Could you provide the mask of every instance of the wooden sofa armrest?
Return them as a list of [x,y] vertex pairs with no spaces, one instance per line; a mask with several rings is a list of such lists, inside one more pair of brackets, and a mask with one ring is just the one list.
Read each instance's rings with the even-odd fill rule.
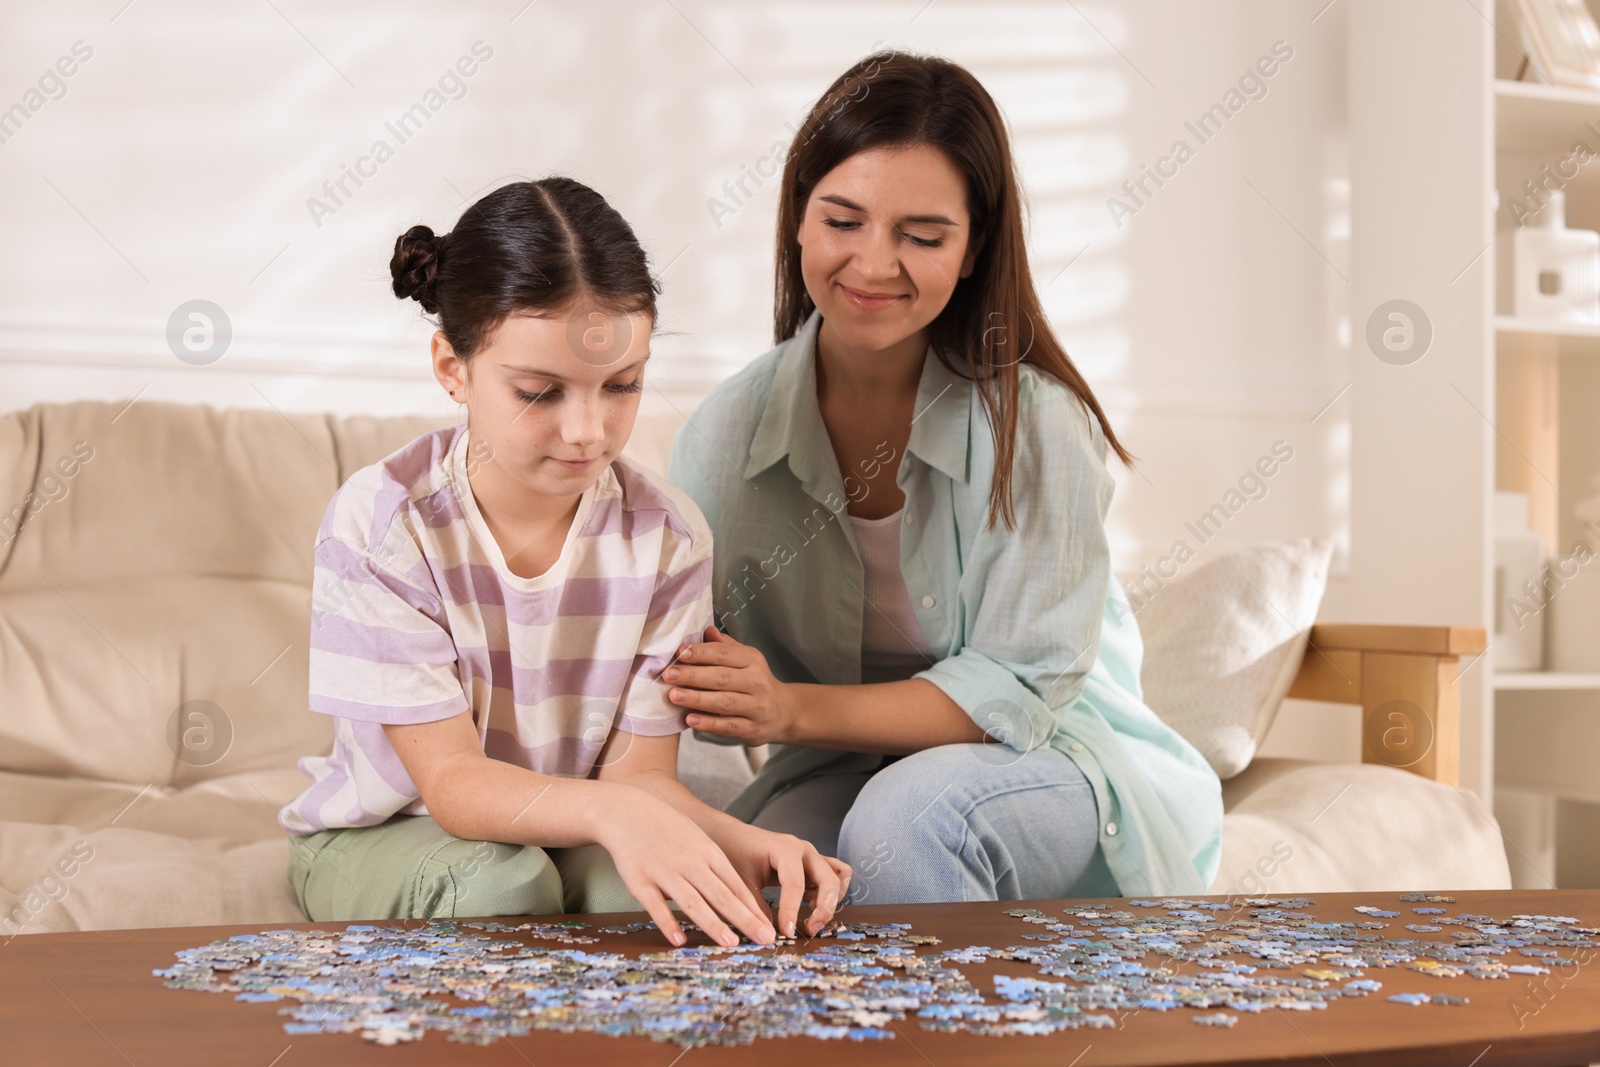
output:
[[1475,627],[1384,625],[1325,623],[1313,625],[1308,646],[1288,695],[1293,698],[1361,705],[1363,712],[1362,761],[1398,767],[1451,786],[1459,783],[1460,733],[1460,678],[1465,667],[1487,647],[1486,631]]

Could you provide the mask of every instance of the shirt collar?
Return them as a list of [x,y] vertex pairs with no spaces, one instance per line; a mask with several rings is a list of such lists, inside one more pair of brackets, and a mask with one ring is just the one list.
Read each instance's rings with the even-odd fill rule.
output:
[[[815,366],[817,337],[822,319],[815,309],[795,336],[784,343],[767,400],[754,432],[744,476],[752,478],[787,456],[791,470],[807,489],[833,488],[840,479],[829,438],[817,403]],[[971,380],[949,369],[930,346],[919,382],[907,451],[956,481],[966,483],[970,478]]]

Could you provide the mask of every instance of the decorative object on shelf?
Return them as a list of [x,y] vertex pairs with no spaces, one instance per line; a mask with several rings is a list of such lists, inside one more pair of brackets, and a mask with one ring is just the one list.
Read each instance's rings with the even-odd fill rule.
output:
[[1541,78],[1550,84],[1600,90],[1600,30],[1583,0],[1514,0],[1521,36],[1526,55],[1518,76],[1519,81],[1530,65]]
[[1558,593],[1552,597],[1549,645],[1551,670],[1571,672],[1600,672],[1600,561],[1595,561],[1600,549],[1600,473],[1596,473],[1591,485],[1595,492],[1573,504],[1573,513],[1581,525],[1579,540],[1556,566],[1557,576],[1563,580]]
[[1536,224],[1517,229],[1514,235],[1514,311],[1517,316],[1555,321],[1600,324],[1600,232],[1566,228],[1564,194],[1561,190],[1550,190],[1545,207],[1538,213]]
[[1546,547],[1542,536],[1529,528],[1529,497],[1523,493],[1499,491],[1495,495],[1495,620],[1493,637],[1494,663],[1497,671],[1526,671],[1543,669],[1545,596],[1541,585],[1546,567]]

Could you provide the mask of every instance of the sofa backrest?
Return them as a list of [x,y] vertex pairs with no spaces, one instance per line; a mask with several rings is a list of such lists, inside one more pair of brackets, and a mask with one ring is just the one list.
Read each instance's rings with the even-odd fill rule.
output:
[[0,770],[177,786],[223,774],[287,766],[330,745],[331,722],[306,708],[312,542],[328,501],[347,476],[421,434],[456,419],[282,414],[275,410],[228,410],[142,400],[41,405],[0,417]]

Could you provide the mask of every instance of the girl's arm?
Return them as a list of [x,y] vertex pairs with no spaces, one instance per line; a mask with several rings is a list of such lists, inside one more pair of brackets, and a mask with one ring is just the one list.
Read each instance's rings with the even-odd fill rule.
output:
[[675,945],[686,940],[667,902],[672,900],[711,937],[729,948],[739,941],[723,917],[757,942],[770,943],[776,934],[745,879],[711,837],[664,797],[646,795],[622,781],[575,779],[544,775],[486,756],[469,713],[415,725],[384,725],[383,729],[435,821],[451,835],[469,840],[491,840],[543,847],[569,847],[596,844],[606,847],[630,891]]

